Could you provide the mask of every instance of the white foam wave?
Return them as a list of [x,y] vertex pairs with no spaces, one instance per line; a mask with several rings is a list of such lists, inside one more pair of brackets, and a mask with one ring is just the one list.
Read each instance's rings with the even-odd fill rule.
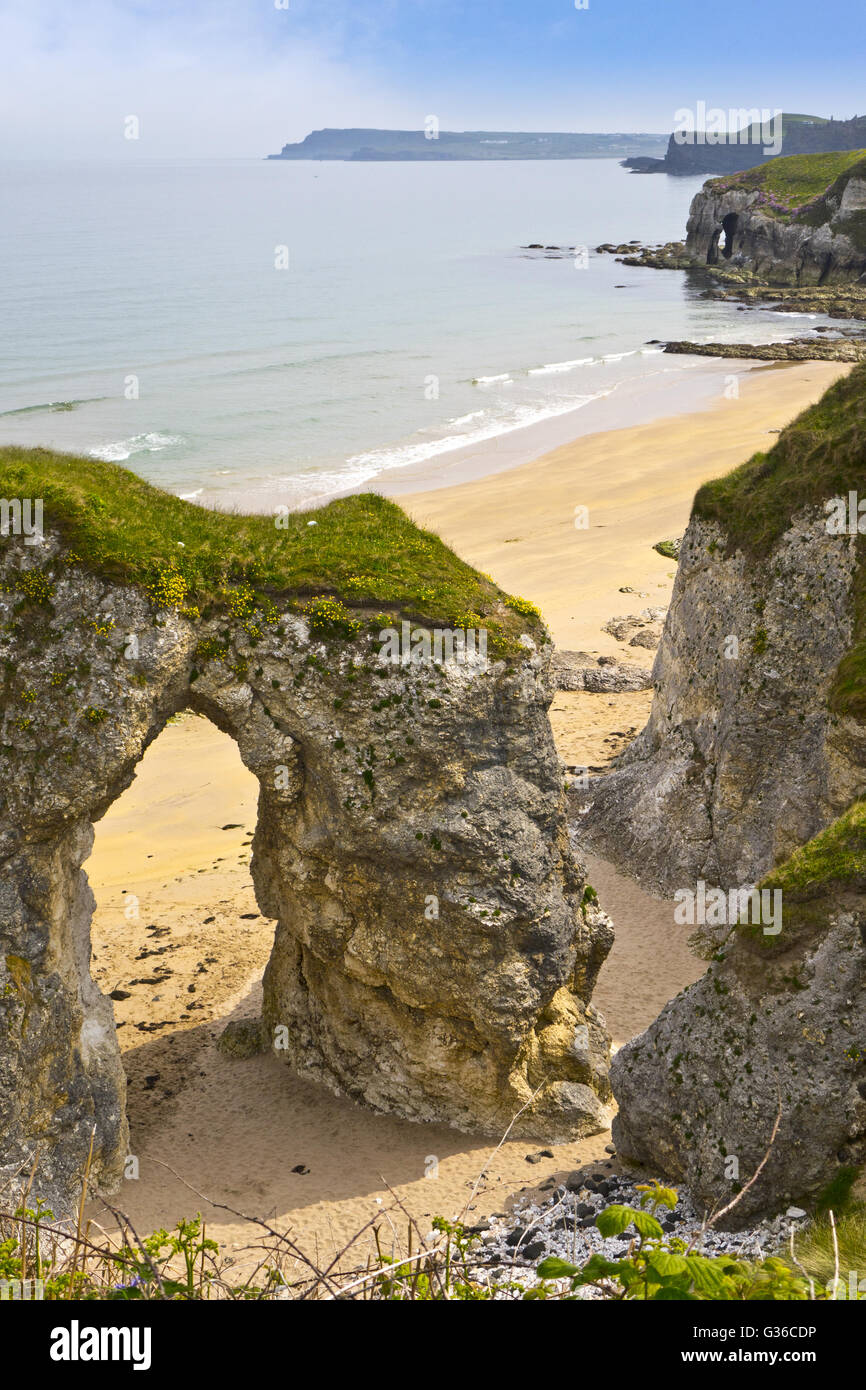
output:
[[145,452],[153,453],[183,442],[180,436],[165,435],[155,432],[140,434],[89,450],[90,456],[108,462],[122,462],[138,454]]
[[466,425],[477,419],[483,418],[486,413],[484,410],[479,410],[460,417],[454,418],[447,423],[452,426],[461,427]]
[[339,474],[340,486],[349,487],[365,481],[383,471],[418,463],[517,431],[578,410],[593,401],[608,396],[611,391],[603,391],[590,395],[585,395],[542,406],[522,406],[474,430],[447,436],[438,440],[413,443],[370,451],[350,457],[347,462],[351,471]]
[[565,373],[582,366],[596,363],[597,359],[593,357],[589,357],[565,362],[547,364],[529,370],[529,375],[533,376]]

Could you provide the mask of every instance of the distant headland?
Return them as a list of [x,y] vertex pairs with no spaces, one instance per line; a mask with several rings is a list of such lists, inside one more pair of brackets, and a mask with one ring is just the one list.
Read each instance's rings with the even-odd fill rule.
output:
[[802,114],[743,111],[704,110],[696,113],[698,118],[693,129],[677,129],[670,136],[666,153],[662,159],[643,155],[631,155],[623,160],[624,166],[636,173],[665,173],[683,176],[702,174],[729,174],[749,169],[779,156],[808,155],[866,149],[866,116],[842,120]]
[[560,133],[497,131],[457,132],[439,130],[434,118],[430,117],[424,130],[412,131],[370,129],[325,129],[313,131],[302,142],[284,145],[280,152],[266,157],[275,160],[410,161],[540,160],[631,157],[660,158],[665,154],[667,135],[655,133]]

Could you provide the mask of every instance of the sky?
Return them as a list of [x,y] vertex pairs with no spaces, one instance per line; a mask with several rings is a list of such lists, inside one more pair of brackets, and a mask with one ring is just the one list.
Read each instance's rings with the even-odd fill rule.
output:
[[[862,81],[866,16],[863,0],[825,0],[818,10],[813,0],[736,0],[700,5],[690,0],[594,0],[578,10],[575,0],[71,0],[0,0],[0,158],[260,157],[323,126],[371,126],[419,129],[434,114],[443,129],[671,131],[678,110],[706,106],[777,109],[843,117],[866,112],[866,87]],[[138,140],[124,138],[129,116],[138,118]]]

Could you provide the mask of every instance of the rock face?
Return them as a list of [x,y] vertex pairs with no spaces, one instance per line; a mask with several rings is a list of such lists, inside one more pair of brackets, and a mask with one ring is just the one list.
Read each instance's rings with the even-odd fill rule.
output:
[[[741,1224],[758,1211],[812,1198],[844,1168],[860,1168],[866,1160],[866,729],[866,666],[862,620],[863,546],[855,503],[863,488],[862,426],[866,415],[866,369],[859,366],[783,432],[774,448],[700,490],[683,544],[674,591],[654,669],[655,695],[649,724],[610,773],[591,783],[579,837],[655,888],[677,896],[670,923],[694,923],[699,954],[712,962],[705,977],[671,1001],[648,1030],[617,1052],[611,1075],[619,1112],[613,1130],[619,1153],[687,1186],[709,1207],[719,1210],[745,1192],[725,1222]],[[757,882],[768,897],[759,914],[742,891]],[[770,1148],[770,1155],[755,1184],[745,1189]]]
[[7,672],[2,700],[4,773],[0,826],[0,1170],[8,1175],[40,1158],[35,1188],[61,1213],[73,1208],[93,1135],[93,1177],[107,1191],[119,1181],[126,1152],[125,1086],[110,1003],[89,976],[89,924],[94,901],[81,866],[92,846],[92,826],[131,781],[142,753],[176,711],[192,708],[232,736],[261,787],[251,870],[261,911],[278,922],[264,989],[263,1042],[298,1071],[381,1111],[492,1133],[500,1133],[523,1105],[516,1132],[553,1142],[597,1131],[609,1120],[608,1037],[589,997],[612,938],[609,921],[583,894],[584,877],[568,846],[560,773],[549,724],[549,653],[529,648],[516,662],[393,665],[372,635],[323,641],[288,604],[238,617],[185,615],[77,564],[51,532],[38,547],[11,536],[3,541],[0,593]]
[[774,361],[796,361],[819,360],[858,363],[866,360],[866,340],[854,341],[846,339],[799,339],[791,342],[770,344],[720,343],[698,343],[687,341],[672,341],[665,345],[665,352],[677,355],[693,355],[735,359]]
[[860,791],[866,748],[866,727],[831,714],[827,700],[839,661],[851,645],[853,626],[851,586],[856,562],[856,538],[827,534],[825,512],[815,508],[795,518],[767,563],[750,563],[742,552],[726,555],[726,534],[716,522],[693,517],[683,541],[670,609],[653,670],[655,694],[649,723],[608,774],[593,781],[580,834],[594,850],[626,868],[653,890],[670,892],[701,880],[726,887],[750,884],[837,817]]
[[793,1201],[809,1203],[843,1168],[862,1168],[866,1157],[866,902],[863,882],[790,889],[784,873],[768,882],[781,884],[784,920],[778,938],[761,937],[761,928],[733,932],[704,978],[669,1004],[645,1033],[625,1046],[613,1060],[612,1079],[620,1109],[612,1129],[619,1153],[685,1184],[711,1210],[727,1206],[758,1170],[769,1149],[769,1157],[756,1182],[720,1224],[734,1227],[769,1209],[782,1210]]
[[593,693],[617,693],[649,689],[653,683],[649,669],[634,664],[617,662],[613,657],[594,657],[586,653],[563,651],[555,651],[551,665],[552,677],[558,690],[575,692],[582,691]]
[[747,184],[726,186],[723,180],[707,183],[692,201],[687,230],[686,250],[696,265],[726,265],[744,269],[773,285],[816,285],[866,281],[866,241],[861,210],[866,192],[866,161],[847,179],[838,179],[814,213],[804,209],[803,215],[779,216],[768,209],[768,194]]

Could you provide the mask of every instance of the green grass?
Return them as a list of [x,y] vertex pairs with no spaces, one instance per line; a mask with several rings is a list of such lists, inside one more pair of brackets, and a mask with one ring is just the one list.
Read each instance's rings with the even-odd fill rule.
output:
[[[838,1265],[840,1281],[845,1288],[839,1292],[844,1296],[849,1290],[849,1271],[856,1271],[858,1281],[866,1279],[866,1207],[861,1205],[842,1212],[834,1212],[838,1250]],[[832,1227],[828,1216],[811,1224],[802,1235],[795,1239],[795,1258],[817,1285],[824,1287],[834,1278],[836,1259]],[[786,1262],[796,1267],[790,1259]]]
[[662,556],[671,560],[678,561],[680,549],[680,542],[673,540],[664,540],[654,544],[653,549]]
[[784,895],[804,895],[825,890],[828,886],[866,889],[866,801],[859,800],[824,831],[794,852],[787,861],[769,874],[761,886],[781,889]]
[[[694,515],[717,522],[727,534],[726,554],[739,549],[755,561],[767,558],[790,524],[793,515],[805,507],[819,506],[833,496],[846,496],[851,489],[866,499],[866,363],[841,379],[815,404],[785,429],[771,451],[759,453],[727,475],[704,485],[695,496]],[[858,559],[853,588],[854,614],[854,642],[838,668],[829,704],[833,712],[866,718],[866,537],[858,537]]]
[[827,828],[791,854],[789,858],[766,875],[758,886],[763,889],[782,891],[784,930],[777,936],[766,935],[759,924],[743,924],[737,928],[737,937],[752,953],[762,957],[791,957],[791,953],[801,954],[826,934],[843,900],[860,905],[866,889],[866,800],[857,800]]
[[856,490],[866,498],[866,364],[860,364],[831,387],[817,403],[800,415],[784,430],[771,450],[757,454],[732,472],[701,487],[695,497],[694,514],[705,519],[717,521],[727,533],[729,554],[738,549],[756,558],[766,558],[788,528],[794,514],[806,506],[819,505],[830,498]]
[[157,606],[177,606],[192,610],[233,603],[232,591],[249,589],[273,599],[290,599],[299,608],[312,597],[335,597],[354,610],[374,609],[382,618],[397,615],[454,627],[487,627],[489,647],[502,654],[518,650],[518,638],[524,631],[540,639],[544,631],[540,615],[529,601],[512,598],[454,554],[435,534],[419,529],[397,505],[373,493],[337,500],[319,509],[281,517],[279,528],[273,515],[246,515],[208,510],[176,498],[115,464],[48,450],[0,447],[0,497],[43,498],[45,530],[59,533],[66,549],[65,562],[77,562],[115,582],[143,587]]
[[[766,209],[776,215],[791,214],[818,200],[831,191],[839,193],[860,164],[866,172],[866,150],[784,156],[740,173],[710,180],[707,187],[716,192],[740,190],[765,193],[772,201]],[[831,213],[826,211],[821,221],[827,221]]]

